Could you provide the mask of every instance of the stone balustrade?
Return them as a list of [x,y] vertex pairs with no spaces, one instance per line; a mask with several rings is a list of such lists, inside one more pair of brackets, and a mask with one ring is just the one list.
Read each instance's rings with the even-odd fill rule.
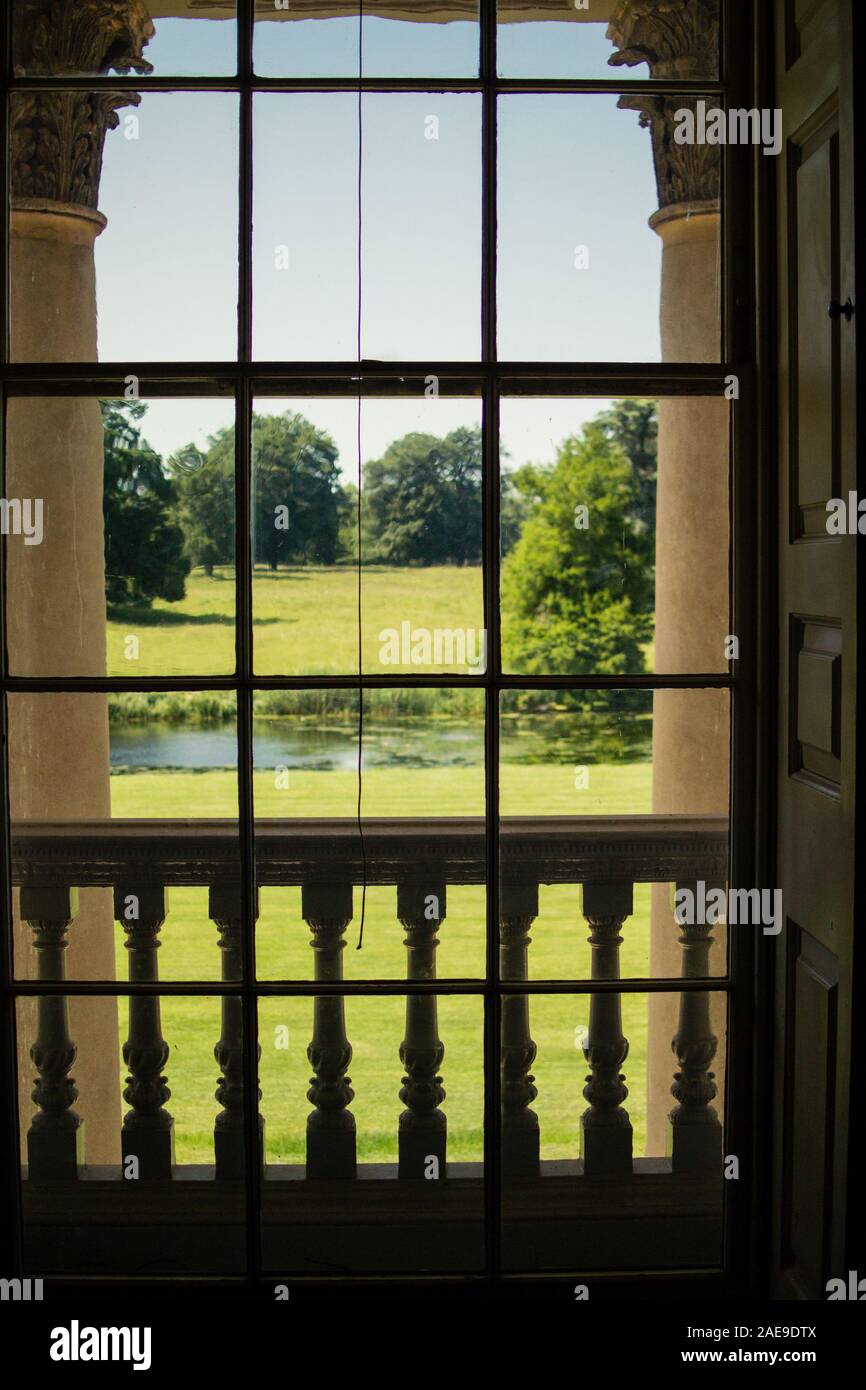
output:
[[[128,1037],[121,1051],[127,1074],[121,1148],[124,1159],[137,1158],[141,1177],[165,1182],[177,1177],[169,1090],[171,1042],[162,1036],[157,959],[161,932],[170,929],[166,890],[177,885],[205,886],[222,962],[221,1032],[213,1050],[219,1067],[212,1176],[223,1180],[243,1177],[245,1158],[243,1015],[245,920],[237,823],[228,821],[112,821],[77,824],[17,823],[13,829],[13,881],[20,889],[20,913],[33,932],[39,981],[37,1038],[32,1049],[35,1113],[26,1139],[31,1182],[72,1181],[86,1172],[86,1142],[75,1108],[75,1039],[70,1037],[66,1005],[64,948],[75,929],[78,887],[112,888],[115,918],[124,928],[131,992]],[[313,1030],[308,1052],[311,1069],[305,1174],[308,1180],[353,1179],[358,1175],[342,965],[345,933],[353,917],[353,888],[360,883],[395,885],[406,954],[405,1033],[394,1041],[395,1091],[404,1105],[398,1128],[399,1179],[416,1180],[434,1155],[442,1178],[447,1176],[447,1122],[442,1106],[447,1078],[447,1039],[439,1036],[435,951],[445,930],[447,887],[487,882],[485,822],[479,819],[365,820],[363,851],[354,820],[260,821],[256,827],[257,887],[298,885],[315,960]],[[583,1047],[587,1068],[581,1131],[582,1174],[587,1178],[631,1174],[635,1169],[624,1072],[629,1046],[622,1027],[619,950],[632,910],[633,884],[724,882],[727,862],[727,822],[718,818],[641,817],[504,819],[500,833],[499,951],[501,1020],[501,1162],[505,1179],[543,1178],[536,1096],[528,961],[540,884],[580,885],[580,909],[589,932],[592,985],[575,983],[574,993],[590,994],[589,1025]],[[712,927],[679,927],[672,915],[671,931],[680,934],[682,994],[674,1050],[671,1172],[721,1174],[722,1144],[711,1069],[717,1041],[710,1031],[706,980]]]

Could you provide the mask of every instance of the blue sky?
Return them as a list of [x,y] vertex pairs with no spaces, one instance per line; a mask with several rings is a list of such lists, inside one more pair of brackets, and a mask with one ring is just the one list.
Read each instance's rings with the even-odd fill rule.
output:
[[[646,223],[657,205],[649,136],[633,112],[617,110],[615,96],[517,95],[502,97],[499,112],[499,356],[510,360],[658,360],[661,243]],[[109,222],[96,247],[100,358],[128,364],[170,356],[182,361],[234,359],[236,337],[237,97],[230,93],[145,93],[139,108],[120,110],[120,127],[107,137],[99,202]],[[481,168],[480,99],[477,94],[364,94],[362,352],[380,360],[476,360],[480,354]],[[254,102],[254,353],[263,360],[352,359],[357,351],[357,95],[266,93]],[[421,25],[365,20],[366,72],[459,75],[472,71],[477,38],[472,24]],[[499,57],[505,73],[609,75],[604,24],[502,25]],[[256,64],[263,73],[352,74],[356,69],[357,20],[262,24]],[[551,457],[556,442],[602,408],[603,402],[534,401],[503,408],[503,440],[513,463]],[[157,36],[146,52],[158,71],[219,73],[232,65],[233,25],[227,22],[159,21]],[[478,416],[478,403],[422,400],[364,409],[364,458],[377,456],[407,428],[446,430]],[[199,442],[231,417],[224,402],[152,402],[145,433],[164,454],[192,438]],[[334,434],[346,476],[356,476],[354,402],[305,402],[305,412]]]

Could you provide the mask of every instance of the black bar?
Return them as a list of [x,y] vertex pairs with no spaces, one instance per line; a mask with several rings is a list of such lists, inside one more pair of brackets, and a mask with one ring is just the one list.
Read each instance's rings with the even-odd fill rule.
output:
[[313,997],[331,995],[358,996],[404,996],[408,994],[485,995],[492,993],[513,994],[671,993],[713,991],[727,992],[734,987],[730,978],[720,976],[686,979],[677,977],[598,980],[589,979],[500,981],[492,992],[485,978],[469,979],[464,978],[408,981],[404,979],[319,982],[312,980],[258,980],[251,992],[244,982],[159,981],[155,983],[136,983],[125,981],[58,981],[18,980],[12,988],[20,996],[183,996],[197,997],[246,996],[251,993],[259,997],[284,996]]
[[[343,77],[315,78],[254,76],[247,80],[230,76],[138,76],[34,76],[14,77],[9,84],[10,92],[17,93],[48,91],[113,92],[133,91],[138,92],[235,92],[239,91],[340,93],[360,91],[381,92],[481,92],[486,85],[481,78],[411,78]],[[725,95],[724,83],[710,80],[607,79],[499,78],[489,84],[494,93],[574,94],[599,94],[650,93],[654,95]]]
[[[197,394],[216,394],[214,387],[229,395],[237,380],[251,378],[275,395],[296,382],[316,380],[344,382],[346,396],[356,396],[370,382],[413,378],[422,384],[431,371],[441,377],[481,382],[492,377],[500,381],[506,394],[532,389],[540,395],[554,389],[596,387],[596,394],[632,394],[642,389],[648,394],[724,394],[728,375],[750,370],[748,364],[645,362],[636,363],[584,362],[455,361],[399,361],[364,359],[357,361],[274,361],[190,363],[181,361],[133,362],[141,385],[140,395],[146,396],[150,388],[175,383],[206,388]],[[120,395],[131,365],[114,362],[64,363],[14,362],[0,366],[0,377],[11,385],[68,383],[84,392],[89,384],[105,393],[106,383],[116,386]]]
[[[467,676],[456,673],[415,677],[408,673],[403,677],[363,674],[360,678],[353,676],[229,676],[197,677],[95,677],[34,678],[9,676],[4,683],[8,692],[48,693],[71,692],[88,693],[134,691],[167,691],[299,689],[450,688],[486,688],[489,680],[484,676]],[[500,688],[521,690],[540,689],[565,690],[590,689],[657,689],[734,688],[739,681],[736,672],[711,674],[610,676],[603,675],[545,676],[502,675],[499,679]]]

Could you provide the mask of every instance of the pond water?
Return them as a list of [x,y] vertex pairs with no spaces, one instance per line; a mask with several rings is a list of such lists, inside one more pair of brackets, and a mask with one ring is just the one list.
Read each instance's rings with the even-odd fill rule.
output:
[[[500,723],[501,760],[512,763],[551,763],[640,760],[649,754],[649,724],[630,717],[614,721],[609,716],[599,717],[592,725],[581,719],[532,715]],[[113,768],[205,770],[237,766],[237,744],[234,726],[217,724],[193,726],[155,722],[111,724],[111,764]],[[483,764],[484,734],[482,721],[414,720],[365,721],[363,763],[366,768],[397,767],[468,767]],[[253,720],[254,755],[257,766],[329,771],[354,769],[357,765],[357,728],[351,724],[324,726],[299,720]]]

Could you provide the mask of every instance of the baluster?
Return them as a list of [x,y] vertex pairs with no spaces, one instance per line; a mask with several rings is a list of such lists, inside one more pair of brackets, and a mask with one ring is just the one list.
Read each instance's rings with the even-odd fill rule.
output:
[[[582,1093],[590,1105],[581,1118],[582,1152],[585,1175],[629,1174],[632,1170],[632,1125],[622,1103],[628,1094],[621,1068],[628,1054],[628,1043],[622,1032],[620,992],[605,992],[591,995],[588,1037],[583,1049],[590,1071]],[[591,979],[608,981],[620,979],[619,948],[622,938],[619,934],[625,920],[633,911],[632,883],[586,883],[581,887],[582,911],[592,931],[588,939],[592,949]]]
[[[26,1135],[30,1179],[73,1179],[78,1177],[78,1165],[84,1161],[84,1127],[82,1119],[73,1108],[78,1095],[74,1080],[69,1074],[78,1051],[69,1034],[67,998],[61,994],[38,997],[37,1035],[29,1054],[38,1074],[30,1096],[38,1108]],[[78,895],[75,889],[22,887],[20,891],[20,914],[33,931],[39,981],[65,981],[65,954],[68,944],[66,932],[78,913]]]
[[[162,1074],[169,1055],[169,1048],[162,1035],[159,996],[155,995],[132,995],[129,999],[129,1036],[122,1049],[123,1060],[129,1071],[122,1097],[131,1107],[124,1117],[121,1138],[121,1150],[124,1168],[131,1157],[137,1159],[137,1172],[140,1179],[163,1179],[171,1177],[174,1165],[174,1119],[164,1107],[171,1093]],[[114,888],[115,916],[125,931],[130,983],[154,983],[158,981],[157,952],[160,946],[159,933],[167,914],[167,892],[162,886]]]
[[[213,1054],[221,1070],[215,1095],[221,1109],[214,1122],[215,1178],[220,1179],[242,1179],[245,1174],[246,1141],[244,1107],[243,1001],[239,995],[223,995],[221,1002],[221,1034]],[[243,894],[240,885],[212,885],[209,889],[209,916],[218,929],[218,944],[221,954],[221,975],[223,982],[237,982],[243,979]],[[264,1125],[263,1117],[258,1114],[259,1153],[257,1161],[262,1162]],[[256,919],[258,918],[258,893],[256,893]],[[261,1048],[257,1047],[257,1059],[261,1057]],[[257,1100],[261,1100],[261,1090],[257,1091]]]
[[[313,1071],[307,1097],[315,1108],[307,1119],[306,1170],[308,1178],[353,1178],[356,1174],[356,1119],[348,1108],[354,1097],[347,1071],[352,1057],[352,1049],[346,1034],[344,1000],[342,994],[315,997],[313,1035],[306,1053]],[[302,888],[302,916],[311,930],[316,982],[337,982],[343,979],[342,953],[345,948],[344,934],[353,914],[352,882],[306,883]]]
[[[504,1175],[514,1177],[537,1176],[539,1172],[540,1137],[538,1116],[531,1106],[538,1093],[530,1070],[536,1057],[537,1049],[530,1032],[528,995],[505,994],[502,999],[502,1045],[501,1068],[502,1110],[502,1170]],[[500,975],[504,981],[524,981],[528,979],[528,950],[531,940],[528,933],[538,913],[538,884],[502,884],[501,888],[500,917]]]
[[[399,1116],[398,1143],[398,1177],[403,1178],[424,1178],[431,1158],[437,1159],[439,1178],[446,1175],[447,1120],[440,1107],[446,1095],[439,1072],[444,1056],[444,1046],[439,1038],[436,994],[406,995],[405,1036],[398,1052],[405,1071],[398,1096],[407,1108]],[[407,933],[403,943],[407,949],[407,980],[436,980],[435,952],[439,942],[436,933],[446,914],[446,884],[437,876],[432,876],[426,885],[414,882],[398,884],[397,901],[398,918]]]
[[[670,1113],[672,1168],[674,1172],[722,1171],[722,1127],[712,1102],[717,1092],[714,1075],[709,1069],[717,1050],[717,1039],[710,1028],[710,992],[699,991],[680,993],[678,1028],[671,1045],[679,1066],[670,1092],[678,1103]],[[682,947],[682,978],[691,979],[708,976],[713,923],[688,924],[678,920],[682,933],[678,939]],[[676,884],[692,891],[694,903],[699,901],[698,884]],[[705,893],[724,885],[704,885]]]

